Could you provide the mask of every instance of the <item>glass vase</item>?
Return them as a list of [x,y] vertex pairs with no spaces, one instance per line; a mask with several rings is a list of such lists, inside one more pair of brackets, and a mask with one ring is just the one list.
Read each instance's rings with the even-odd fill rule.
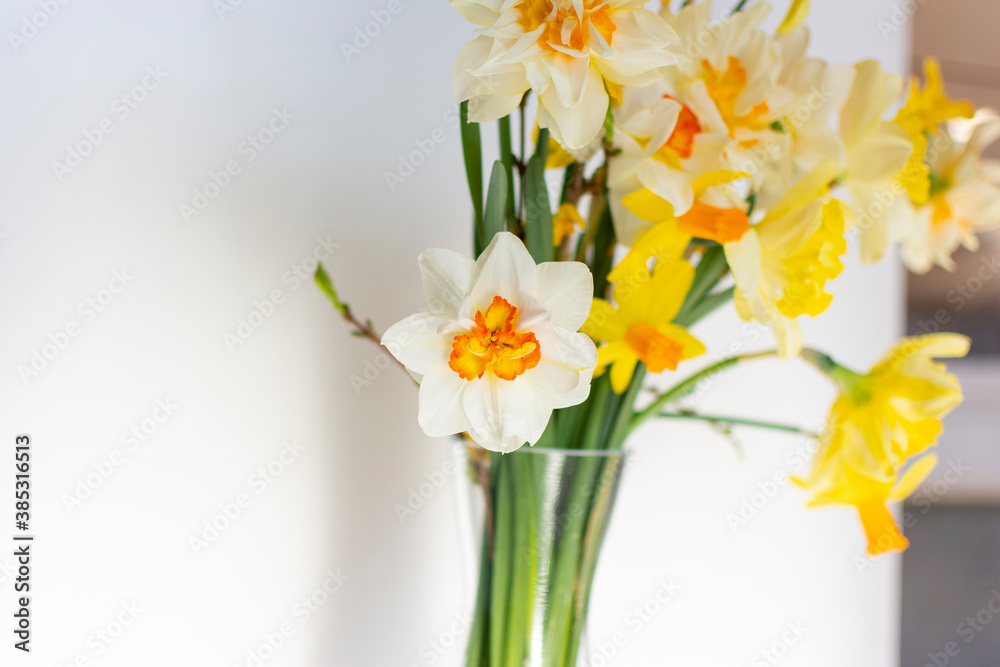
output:
[[600,550],[616,495],[624,458],[621,451],[525,448],[504,456],[468,448],[470,472],[485,500],[478,537],[480,541],[478,581],[465,667],[575,667],[580,665],[591,589]]

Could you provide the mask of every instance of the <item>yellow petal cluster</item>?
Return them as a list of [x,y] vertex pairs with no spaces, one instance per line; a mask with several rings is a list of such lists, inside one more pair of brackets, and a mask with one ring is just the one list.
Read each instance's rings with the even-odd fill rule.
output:
[[839,385],[840,393],[833,407],[809,476],[796,482],[812,493],[812,505],[835,503],[856,506],[867,536],[869,554],[906,549],[907,543],[885,504],[904,499],[913,492],[932,470],[937,458],[927,452],[941,433],[941,419],[962,401],[962,392],[958,379],[933,359],[963,357],[969,350],[969,338],[955,334],[934,334],[904,339],[865,375],[855,373],[839,365],[819,363]]
[[640,361],[653,373],[677,369],[679,362],[704,354],[705,346],[682,327],[675,325],[673,321],[684,302],[694,279],[694,270],[689,262],[679,259],[659,261],[652,275],[643,264],[615,282],[613,291],[615,306],[601,298],[594,299],[590,316],[581,330],[602,345],[598,349],[597,375],[610,367],[611,386],[615,392],[622,393],[626,390]]

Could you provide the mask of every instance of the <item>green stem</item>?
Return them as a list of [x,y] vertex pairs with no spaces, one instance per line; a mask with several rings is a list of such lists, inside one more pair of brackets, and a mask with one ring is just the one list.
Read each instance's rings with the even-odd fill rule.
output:
[[748,1],[749,0],[740,0],[740,1],[734,8],[732,12],[732,14],[734,14],[738,12],[743,10]]
[[740,363],[757,359],[778,356],[778,350],[769,350],[761,352],[734,356],[722,360],[686,379],[660,395],[648,406],[634,416],[629,424],[629,432],[633,431],[646,420],[659,414],[665,406],[687,396],[694,391],[699,383],[719,373]]
[[796,426],[756,420],[713,415],[705,415],[692,412],[680,412],[674,413],[662,412],[655,416],[660,418],[693,420],[698,421],[703,421],[722,426],[737,425],[794,433],[816,439],[820,436],[816,433]]

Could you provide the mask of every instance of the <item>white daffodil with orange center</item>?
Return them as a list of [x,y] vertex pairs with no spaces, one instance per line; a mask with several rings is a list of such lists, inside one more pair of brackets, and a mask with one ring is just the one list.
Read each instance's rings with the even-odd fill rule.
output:
[[885,504],[903,500],[911,494],[933,469],[937,457],[928,453],[941,431],[941,420],[963,400],[959,380],[934,358],[962,358],[969,350],[969,338],[955,334],[934,334],[903,339],[866,374],[859,374],[815,355],[805,357],[830,375],[840,389],[808,478],[794,481],[812,493],[812,505],[835,503],[851,505],[857,508],[868,539],[868,552],[872,555],[906,548],[908,544]]
[[614,109],[613,157],[609,161],[608,181],[610,202],[618,240],[625,245],[633,245],[650,227],[650,221],[635,215],[622,201],[628,195],[638,190],[647,190],[670,205],[673,214],[679,216],[689,212],[696,198],[694,180],[707,172],[723,169],[722,149],[730,141],[727,136],[707,133],[692,110],[679,102],[667,91],[666,82],[661,82],[642,88],[625,88],[622,104]]
[[425,251],[418,259],[430,312],[416,314],[390,327],[381,342],[419,380],[418,422],[428,435],[441,436],[467,432],[481,447],[507,453],[540,438],[554,409],[580,404],[587,398],[597,355],[594,343],[579,331],[590,312],[594,282],[587,266],[576,262],[552,262],[536,265],[521,241],[511,233],[498,234],[476,262],[456,252],[438,249]]
[[645,0],[450,0],[452,6],[470,21],[481,26],[477,38],[463,48],[454,66],[453,87],[460,101],[469,100],[469,120],[482,123],[504,117],[517,108],[525,92],[532,90],[539,96],[538,120],[566,150],[581,151],[600,136],[609,106],[608,86],[645,86],[658,79],[666,68],[679,62],[675,35],[663,18],[644,8]]
[[787,179],[790,136],[779,127],[781,119],[793,111],[798,101],[805,99],[810,91],[806,88],[790,89],[786,85],[808,83],[802,78],[779,79],[783,64],[782,51],[777,41],[758,28],[770,12],[769,3],[760,2],[730,16],[717,25],[712,23],[710,2],[688,4],[674,16],[665,2],[661,14],[678,34],[686,61],[668,71],[666,79],[670,94],[694,113],[702,132],[729,139],[719,147],[727,168],[753,174],[755,191],[763,185]]

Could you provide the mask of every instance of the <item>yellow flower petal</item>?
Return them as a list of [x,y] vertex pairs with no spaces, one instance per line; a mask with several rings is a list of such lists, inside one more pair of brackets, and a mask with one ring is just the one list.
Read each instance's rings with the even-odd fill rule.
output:
[[889,501],[902,501],[909,497],[926,479],[938,463],[938,458],[936,454],[930,454],[921,458],[911,465],[897,483],[889,497]]
[[801,25],[807,19],[810,9],[809,0],[793,0],[792,4],[787,14],[782,23],[777,29],[777,33],[781,34],[790,32]]

